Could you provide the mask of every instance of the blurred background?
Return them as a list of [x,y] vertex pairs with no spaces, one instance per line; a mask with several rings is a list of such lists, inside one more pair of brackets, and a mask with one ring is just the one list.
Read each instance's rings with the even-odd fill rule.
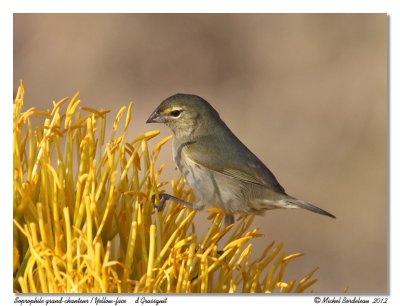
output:
[[[26,107],[51,108],[51,102],[81,91],[82,105],[110,109],[109,121],[123,105],[134,102],[131,138],[147,130],[160,129],[162,133],[153,143],[170,134],[168,129],[160,125],[146,125],[145,120],[163,99],[178,92],[197,94],[209,101],[219,112],[222,118],[232,130],[273,172],[289,194],[318,205],[337,216],[336,220],[301,210],[275,210],[256,218],[255,222],[267,236],[258,240],[257,251],[272,240],[284,242],[286,253],[305,252],[304,256],[289,264],[289,275],[299,278],[318,266],[318,281],[312,288],[319,293],[343,293],[347,286],[350,293],[388,293],[388,103],[387,89],[388,17],[384,14],[14,14],[14,92],[22,78],[26,89]],[[170,142],[159,160],[167,164],[163,179],[167,180],[180,176],[173,166]],[[199,226],[208,227],[205,212],[197,215]]]

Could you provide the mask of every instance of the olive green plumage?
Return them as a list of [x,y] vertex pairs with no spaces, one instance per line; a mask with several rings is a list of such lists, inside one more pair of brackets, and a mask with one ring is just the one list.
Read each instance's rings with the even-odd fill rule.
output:
[[194,191],[197,200],[193,204],[194,209],[202,209],[206,206],[222,208],[226,215],[225,220],[227,224],[234,222],[234,214],[238,213],[253,214],[262,214],[265,210],[279,208],[301,208],[334,218],[333,215],[311,204],[288,195],[270,170],[237,138],[221,119],[216,110],[205,100],[198,96],[186,94],[177,94],[164,100],[150,116],[147,122],[165,123],[174,132],[173,143],[173,155],[175,163]]

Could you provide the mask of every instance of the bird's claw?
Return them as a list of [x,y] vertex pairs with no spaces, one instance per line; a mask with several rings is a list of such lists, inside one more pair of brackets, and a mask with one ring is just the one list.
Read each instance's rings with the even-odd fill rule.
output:
[[156,200],[156,195],[153,195],[152,197],[152,201],[153,205],[158,211],[162,211],[167,200],[171,200],[181,204],[183,205],[197,210],[192,204],[183,200],[168,194],[164,193],[160,194],[159,195],[159,204],[155,204]]
[[157,209],[158,211],[162,211],[164,208],[166,200],[167,200],[165,196],[163,195],[165,194],[160,194],[159,197],[159,203],[157,204],[155,204],[156,200],[156,195],[153,195],[152,198],[153,207]]

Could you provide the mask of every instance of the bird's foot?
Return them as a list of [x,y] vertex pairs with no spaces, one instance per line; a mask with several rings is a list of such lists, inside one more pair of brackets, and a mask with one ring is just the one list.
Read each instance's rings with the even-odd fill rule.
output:
[[[167,200],[171,200],[176,202],[193,209],[198,210],[199,210],[196,206],[191,203],[187,202],[183,200],[168,194],[164,193],[160,194],[159,193],[159,197],[160,201],[158,205],[157,204],[153,204],[154,206],[158,211],[162,211]],[[153,203],[155,202],[155,194],[153,197]]]

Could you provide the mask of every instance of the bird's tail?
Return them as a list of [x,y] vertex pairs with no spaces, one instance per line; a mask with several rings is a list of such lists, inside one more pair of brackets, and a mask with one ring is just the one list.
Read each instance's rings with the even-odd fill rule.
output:
[[300,208],[308,210],[312,212],[327,216],[331,217],[332,218],[336,218],[335,216],[328,212],[316,206],[305,201],[290,197],[291,198],[286,200],[289,204],[293,205],[297,208]]

